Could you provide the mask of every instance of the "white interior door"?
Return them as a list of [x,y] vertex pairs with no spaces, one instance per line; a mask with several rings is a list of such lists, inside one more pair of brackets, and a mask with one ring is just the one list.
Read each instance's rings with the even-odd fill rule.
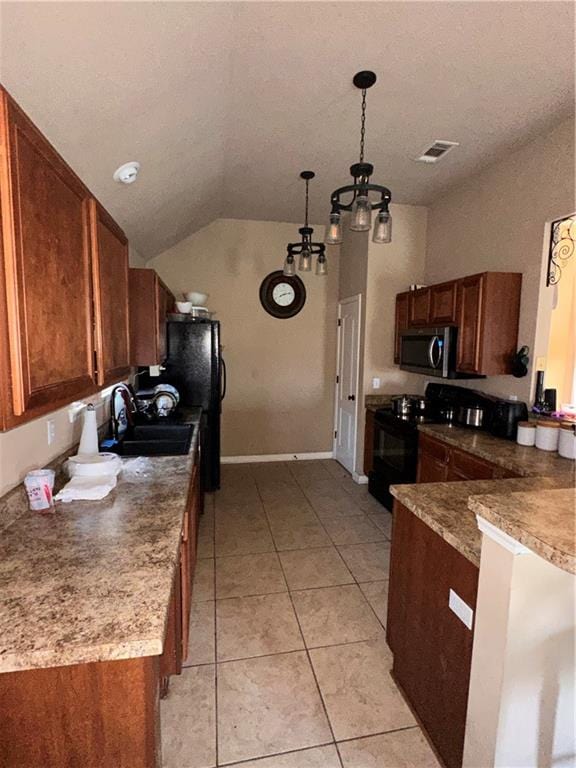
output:
[[359,390],[359,357],[361,297],[358,295],[340,302],[338,309],[338,353],[336,394],[335,439],[334,454],[336,459],[352,473],[355,469]]

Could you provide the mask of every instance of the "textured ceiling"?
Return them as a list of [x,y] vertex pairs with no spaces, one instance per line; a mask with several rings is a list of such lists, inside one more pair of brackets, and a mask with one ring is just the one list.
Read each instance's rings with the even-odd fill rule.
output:
[[[394,202],[427,203],[441,189],[468,175],[570,113],[573,106],[574,6],[569,2],[349,2],[173,2],[1,3],[1,81],[113,214],[143,256],[150,258],[220,216],[301,222],[303,189],[297,173],[307,167],[318,172],[311,188],[311,219],[322,222],[327,214],[330,190],[348,182],[348,166],[357,159],[360,95],[350,81],[356,70],[367,68],[377,71],[378,81],[368,96],[366,158],[375,165],[375,181],[390,186]],[[412,162],[433,139],[456,140],[462,144],[435,167]],[[140,177],[133,186],[116,185],[111,176],[117,166],[134,158],[142,164]]]

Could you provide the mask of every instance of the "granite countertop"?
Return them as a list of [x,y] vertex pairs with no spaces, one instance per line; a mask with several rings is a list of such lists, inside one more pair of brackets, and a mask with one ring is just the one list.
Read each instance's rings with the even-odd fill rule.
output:
[[186,456],[125,458],[117,487],[104,500],[57,503],[54,515],[25,511],[3,530],[0,536],[0,672],[156,655],[162,652],[169,603],[198,431],[196,426],[190,454]]
[[508,499],[524,491],[566,487],[571,481],[565,475],[551,478],[526,478],[401,485],[391,486],[391,492],[396,499],[405,506],[472,563],[479,567],[482,535],[478,527],[474,511],[468,507],[470,499],[478,495],[491,498]]
[[509,493],[503,496],[499,488],[494,492],[472,496],[467,503],[470,509],[546,560],[571,573],[576,574],[576,492],[574,488],[550,490],[535,490]]
[[386,394],[369,394],[365,395],[364,404],[366,410],[375,411],[379,409],[390,405],[392,398],[396,395]]
[[576,470],[574,461],[560,457],[557,453],[540,450],[534,447],[519,446],[516,442],[495,437],[487,432],[450,425],[442,424],[425,424],[418,427],[419,431],[476,456],[480,457],[492,463],[500,466],[523,477],[542,477],[565,473],[574,476]]

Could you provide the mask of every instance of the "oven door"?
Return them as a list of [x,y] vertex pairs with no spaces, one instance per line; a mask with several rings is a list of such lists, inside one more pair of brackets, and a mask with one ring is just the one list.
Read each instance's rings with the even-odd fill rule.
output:
[[438,327],[440,328],[410,329],[402,330],[400,342],[400,368],[408,371],[446,378],[454,377],[454,357],[455,351],[456,329],[452,327]]
[[414,425],[403,422],[389,414],[381,416],[377,413],[375,417],[373,453],[373,469],[369,476],[369,491],[374,496],[391,511],[393,499],[389,491],[389,485],[415,482],[417,462],[417,431]]

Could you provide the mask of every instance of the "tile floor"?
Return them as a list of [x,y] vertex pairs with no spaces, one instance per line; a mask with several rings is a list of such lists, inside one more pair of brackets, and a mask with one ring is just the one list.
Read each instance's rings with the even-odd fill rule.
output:
[[199,536],[199,556],[194,583],[189,656],[181,676],[173,679],[161,709],[164,768],[213,768],[226,765],[248,768],[435,768],[439,765],[388,673],[393,659],[385,641],[391,516],[333,460],[223,466],[222,490],[207,498]]

